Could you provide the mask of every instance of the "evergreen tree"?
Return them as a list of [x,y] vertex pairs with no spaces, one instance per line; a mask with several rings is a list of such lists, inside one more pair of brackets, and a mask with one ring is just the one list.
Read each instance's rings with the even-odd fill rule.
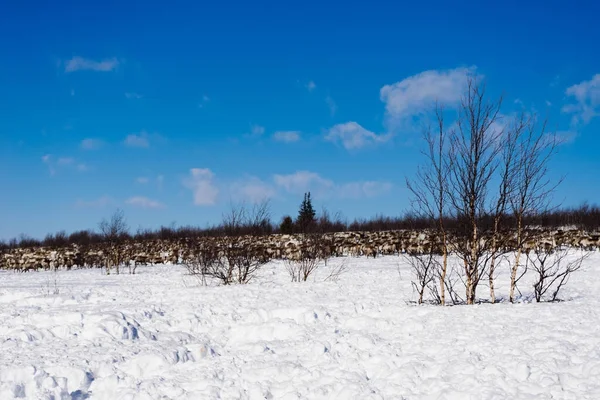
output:
[[306,233],[316,222],[316,213],[312,205],[311,199],[310,192],[304,194],[304,199],[300,206],[299,213],[297,219],[296,224],[302,233]]
[[294,229],[294,224],[293,220],[291,216],[287,215],[287,216],[283,217],[282,221],[280,225],[280,232],[283,234],[292,234]]

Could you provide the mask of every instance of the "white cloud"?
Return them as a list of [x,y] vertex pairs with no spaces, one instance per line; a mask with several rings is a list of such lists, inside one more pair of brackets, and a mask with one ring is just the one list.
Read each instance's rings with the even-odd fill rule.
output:
[[56,174],[56,170],[53,165],[52,160],[52,156],[49,154],[45,154],[47,155],[42,156],[42,162],[48,166],[50,175],[53,176]]
[[276,195],[276,191],[273,186],[259,179],[259,178],[250,176],[243,180],[238,181],[231,184],[230,190],[232,194],[237,200],[248,201],[252,203],[258,203],[264,200],[272,198]]
[[103,141],[98,139],[91,138],[87,138],[83,140],[82,141],[80,145],[81,148],[87,150],[93,150],[98,149],[104,145]]
[[310,191],[317,198],[333,197],[338,198],[372,198],[389,192],[392,187],[392,183],[376,181],[361,181],[338,184],[336,184],[331,180],[324,178],[317,173],[308,171],[297,171],[296,173],[287,175],[275,175],[274,180],[275,184],[291,194],[302,194]]
[[210,99],[207,95],[203,95],[202,98],[201,102],[198,105],[199,108],[203,108],[205,104],[207,104],[210,100]]
[[357,198],[370,198],[379,196],[390,191],[392,187],[392,184],[388,182],[370,181],[363,182],[353,182],[341,185],[338,190],[338,194],[340,197]]
[[330,110],[331,117],[332,115],[333,117],[336,113],[338,108],[336,103],[332,98],[330,95],[326,96],[325,101]]
[[150,146],[148,133],[145,131],[143,131],[138,134],[129,134],[126,138],[124,142],[125,145],[130,147],[147,148]]
[[202,206],[213,205],[216,203],[219,190],[213,183],[214,174],[208,169],[194,168],[190,170],[190,176],[184,180],[184,186],[193,191],[193,200],[195,205]]
[[149,178],[145,177],[138,177],[136,180],[137,183],[141,184],[145,184],[149,183]]
[[378,135],[364,128],[354,121],[336,125],[329,129],[325,137],[326,140],[334,142],[341,142],[344,147],[349,150],[362,148],[366,146],[385,142],[392,138],[390,134]]
[[295,194],[301,194],[309,191],[316,192],[320,194],[323,194],[328,191],[333,187],[333,182],[327,179],[322,178],[319,174],[308,171],[298,171],[293,174],[285,175],[274,175],[274,182],[288,192]]
[[126,98],[129,99],[141,99],[143,96],[141,94],[134,92],[126,92],[125,95]]
[[80,172],[84,172],[89,170],[88,166],[83,163],[77,163],[76,159],[69,157],[60,157],[56,159],[50,154],[46,154],[41,158],[43,163],[47,165],[49,169],[50,175],[54,176],[60,168],[61,169],[70,168],[75,169]]
[[386,85],[380,89],[380,98],[385,104],[388,121],[391,129],[395,128],[416,116],[422,115],[430,111],[437,101],[440,105],[451,106],[458,105],[464,92],[469,77],[475,77],[476,67],[460,68],[448,70],[431,70],[422,72],[390,85]]
[[574,114],[571,122],[575,125],[582,123],[589,123],[591,119],[599,115],[600,115],[600,74],[595,74],[590,81],[585,81],[567,88],[566,95],[575,98],[576,103],[566,105],[562,108],[562,112]]
[[294,142],[296,142],[300,140],[300,132],[298,131],[278,131],[273,134],[273,139],[277,141],[289,143]]
[[142,208],[149,209],[156,209],[165,208],[164,204],[161,203],[155,200],[150,199],[146,197],[140,196],[135,196],[130,198],[125,201],[126,204]]
[[314,81],[310,80],[306,85],[306,89],[310,92],[314,91],[316,89],[316,85]]
[[66,165],[71,165],[75,163],[75,161],[73,158],[69,157],[62,157],[57,160],[57,165],[65,166]]
[[67,73],[86,70],[102,72],[108,72],[112,71],[118,67],[119,61],[115,57],[98,61],[93,60],[84,58],[79,56],[75,56],[69,60],[65,61],[65,72]]
[[266,129],[262,126],[258,125],[252,125],[251,128],[251,134],[255,136],[259,136],[264,134],[265,130]]
[[114,204],[114,200],[110,197],[105,195],[95,200],[86,201],[79,199],[76,201],[75,206],[78,208],[103,208],[108,206]]
[[550,133],[550,137],[554,137],[558,143],[559,144],[568,144],[574,142],[577,136],[577,132],[573,131],[555,131],[557,132]]

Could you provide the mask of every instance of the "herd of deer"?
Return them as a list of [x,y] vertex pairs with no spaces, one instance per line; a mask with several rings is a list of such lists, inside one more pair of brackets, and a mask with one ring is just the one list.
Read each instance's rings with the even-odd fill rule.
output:
[[[169,263],[173,264],[189,262],[194,255],[208,244],[217,248],[234,244],[265,259],[298,259],[307,243],[306,235],[292,235],[277,234],[265,236],[245,236],[234,238],[210,237],[164,240],[152,240],[140,242],[126,242],[118,244],[103,243],[86,246],[73,245],[58,248],[42,247],[9,249],[0,254],[0,268],[22,272],[34,270],[80,267],[105,267],[109,261],[114,265],[126,265],[131,266]],[[312,236],[312,243],[318,243],[320,255],[324,258],[343,256],[361,256],[376,257],[380,255],[417,254],[432,250],[436,251],[436,244],[440,243],[435,234],[425,231],[402,231],[362,232],[345,232],[321,234],[316,238]],[[537,248],[545,250],[551,250],[559,246],[564,246],[594,250],[600,248],[600,234],[586,232],[579,230],[538,230],[523,246],[525,251]],[[514,235],[509,234],[503,242],[504,250],[511,250],[517,245]],[[487,240],[484,236],[481,240]]]

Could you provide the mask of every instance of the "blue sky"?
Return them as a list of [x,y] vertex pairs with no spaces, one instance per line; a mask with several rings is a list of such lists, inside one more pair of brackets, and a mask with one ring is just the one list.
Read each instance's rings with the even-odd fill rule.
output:
[[152,2],[2,2],[0,16],[0,238],[5,239],[24,233],[41,238],[48,232],[93,228],[118,207],[123,209],[133,230],[164,225],[204,225],[217,222],[230,203],[270,197],[275,220],[286,213],[295,215],[304,191],[311,190],[317,210],[324,206],[349,218],[402,214],[410,205],[403,179],[414,172],[420,159],[419,125],[436,98],[454,106],[467,73],[482,75],[492,96],[505,94],[505,115],[525,109],[549,118],[551,128],[570,138],[553,162],[552,174],[567,176],[555,197],[566,206],[598,201],[600,161],[600,54],[596,51],[600,37],[596,24],[600,6],[593,2],[504,2],[493,6],[474,1],[386,2]]

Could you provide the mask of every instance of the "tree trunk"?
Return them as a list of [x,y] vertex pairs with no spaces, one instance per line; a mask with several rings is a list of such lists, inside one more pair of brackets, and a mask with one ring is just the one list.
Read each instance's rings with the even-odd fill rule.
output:
[[515,262],[512,266],[511,273],[509,300],[512,304],[514,301],[514,297],[516,286],[516,278],[522,251],[522,219],[520,215],[517,219],[517,249],[515,258]]
[[492,256],[491,260],[489,274],[490,299],[493,305],[496,301],[494,282],[494,277],[496,260],[496,256],[498,251],[497,246],[497,242],[498,228],[499,222],[498,218],[495,218],[494,225],[494,233],[492,239]]
[[470,265],[467,265],[467,304],[471,305],[475,303],[476,293],[476,286],[478,279],[478,270],[477,272],[478,264],[477,256],[478,234],[478,230],[475,222],[473,225],[473,230],[471,248],[471,254]]
[[445,282],[447,271],[447,237],[445,232],[442,232],[443,248],[443,262],[442,269],[440,277],[440,302],[443,307],[445,304]]

